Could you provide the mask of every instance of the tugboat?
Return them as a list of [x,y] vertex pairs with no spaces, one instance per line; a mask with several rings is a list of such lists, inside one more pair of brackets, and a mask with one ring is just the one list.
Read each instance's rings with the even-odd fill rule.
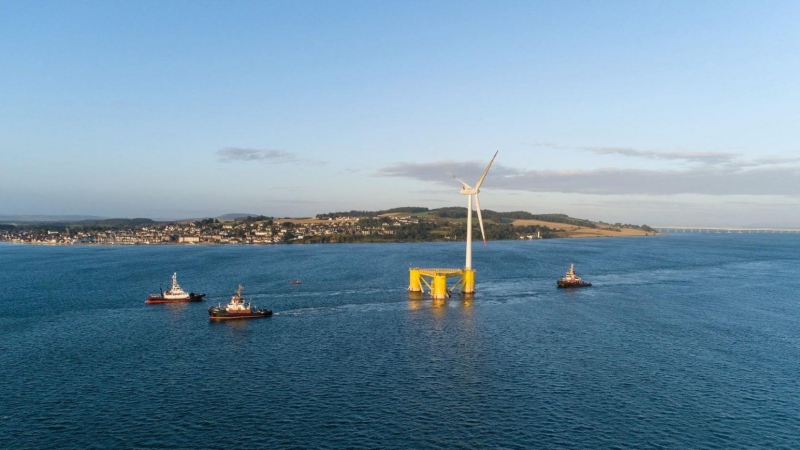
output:
[[220,305],[209,308],[209,315],[211,320],[220,320],[241,319],[260,318],[272,316],[272,311],[268,309],[260,309],[252,307],[250,303],[246,305],[241,293],[243,289],[242,285],[239,285],[235,295],[231,299],[229,303],[224,308]]
[[177,282],[177,277],[176,273],[173,273],[172,280],[172,287],[165,292],[162,290],[160,294],[150,294],[144,302],[148,304],[169,303],[175,303],[194,302],[201,301],[205,297],[205,293],[196,293],[183,291]]
[[558,288],[564,288],[587,287],[592,286],[592,284],[584,281],[575,273],[574,268],[574,264],[571,264],[569,270],[563,278],[558,280],[557,283]]

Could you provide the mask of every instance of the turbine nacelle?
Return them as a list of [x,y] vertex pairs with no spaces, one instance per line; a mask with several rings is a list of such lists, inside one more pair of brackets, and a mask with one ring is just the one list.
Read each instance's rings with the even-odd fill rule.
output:
[[461,186],[460,194],[465,195],[470,195],[477,194],[478,190],[470,186],[462,180],[457,177],[454,174],[453,177],[454,178],[461,183],[462,187]]

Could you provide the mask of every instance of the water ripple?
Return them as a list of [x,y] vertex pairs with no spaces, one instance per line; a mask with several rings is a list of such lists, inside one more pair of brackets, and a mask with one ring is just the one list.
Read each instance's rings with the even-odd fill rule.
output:
[[[464,257],[461,244],[248,247],[52,248],[0,246],[0,368],[0,448],[424,448],[428,449],[537,448],[794,448],[799,440],[800,315],[792,287],[771,282],[775,278],[792,279],[800,258],[799,239],[781,235],[724,239],[672,237],[649,240],[587,240],[531,243],[503,242],[475,250],[478,291],[473,299],[413,300],[406,293],[408,260],[444,265]],[[275,310],[273,318],[235,323],[210,323],[206,307],[226,300],[240,281],[252,303]],[[144,306],[144,296],[177,265],[185,284],[208,292],[210,301],[198,304]],[[572,261],[595,287],[576,291],[556,290],[554,283]],[[301,286],[285,285],[300,272],[304,280]],[[22,301],[31,307],[24,310],[11,307]]]

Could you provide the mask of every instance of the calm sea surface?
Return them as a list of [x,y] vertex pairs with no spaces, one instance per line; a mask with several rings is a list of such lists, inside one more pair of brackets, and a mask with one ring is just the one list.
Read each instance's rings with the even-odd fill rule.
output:
[[[618,239],[573,239],[489,243],[489,247],[475,246],[478,292],[472,301],[408,301],[408,265],[457,267],[463,264],[463,243],[248,246],[60,247],[0,245],[0,448],[600,448],[800,448],[800,235],[713,235]],[[275,310],[273,318],[230,323],[209,323],[207,307],[229,299],[239,282],[254,305]],[[178,305],[144,305],[144,297],[167,285],[174,270],[184,289],[208,293],[206,302]],[[595,287],[572,291],[557,290],[555,284],[571,263]]]

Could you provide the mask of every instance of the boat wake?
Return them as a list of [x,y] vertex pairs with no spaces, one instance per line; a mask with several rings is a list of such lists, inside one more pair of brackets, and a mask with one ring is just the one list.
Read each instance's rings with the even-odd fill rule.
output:
[[339,306],[322,306],[318,307],[307,307],[274,312],[274,316],[300,317],[321,314],[330,314],[341,313],[343,312]]
[[357,313],[404,310],[408,308],[408,302],[404,300],[402,301],[368,302],[366,303],[353,303],[337,304],[318,306],[311,306],[285,310],[275,312],[274,315],[281,316],[297,317],[322,314],[342,314],[350,312]]

